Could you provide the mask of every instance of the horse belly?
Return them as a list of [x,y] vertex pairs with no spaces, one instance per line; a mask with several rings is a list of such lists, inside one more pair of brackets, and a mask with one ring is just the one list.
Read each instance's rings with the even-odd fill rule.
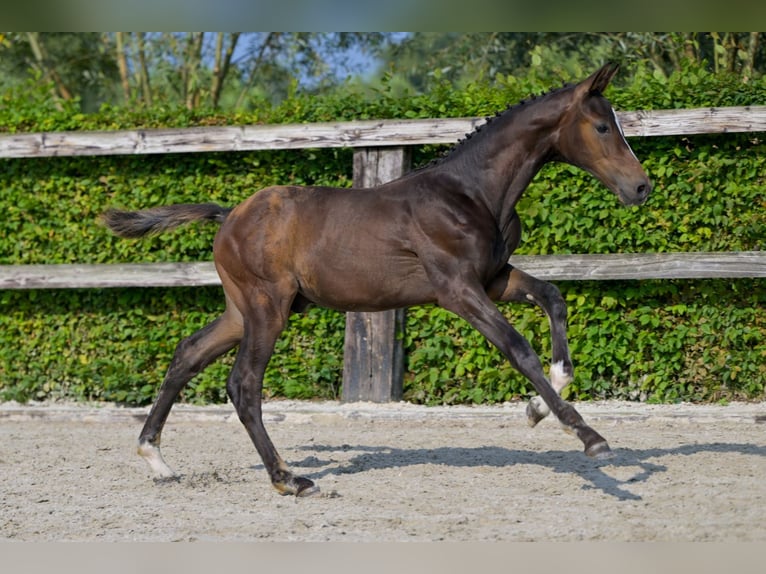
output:
[[337,266],[331,259],[299,275],[300,292],[305,297],[319,305],[343,311],[377,311],[433,302],[435,298],[434,291],[424,272],[414,259],[410,261],[394,258],[385,258],[374,260],[363,258],[354,258],[352,262]]

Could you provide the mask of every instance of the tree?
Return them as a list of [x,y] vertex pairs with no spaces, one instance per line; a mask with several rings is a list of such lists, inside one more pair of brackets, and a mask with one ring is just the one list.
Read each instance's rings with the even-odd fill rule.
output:
[[69,33],[10,32],[2,34],[4,40],[0,46],[0,70],[3,84],[7,85],[22,82],[31,75],[55,86],[51,96],[56,99],[67,100],[77,97],[85,110],[95,109],[101,101],[114,97],[119,75],[118,66],[112,51],[101,33]]
[[689,59],[716,72],[737,74],[746,82],[766,71],[766,47],[759,32],[650,33],[646,32],[596,33],[493,32],[481,33],[320,33],[276,32],[245,33],[205,32],[169,33],[124,32],[108,33],[78,33],[0,32],[0,87],[22,83],[31,77],[52,87],[53,101],[77,99],[85,112],[97,109],[101,104],[154,106],[159,103],[189,108],[232,109],[248,108],[260,101],[278,102],[296,88],[317,92],[341,84],[345,75],[362,76],[362,82],[373,82],[386,71],[392,85],[426,92],[436,78],[458,85],[483,79],[491,81],[497,74],[525,75],[532,71],[552,85],[558,80],[579,77],[611,58],[629,66],[643,64],[664,77],[682,68]]
[[666,76],[681,69],[684,59],[709,66],[711,71],[740,74],[744,82],[766,71],[766,52],[759,32],[741,33],[654,33],[644,32],[598,33],[419,33],[408,35],[393,43],[385,55],[386,64],[418,91],[426,90],[436,76],[455,83],[475,81],[479,78],[491,79],[497,74],[524,75],[534,66],[550,75],[575,76],[594,68],[608,59],[616,60],[629,66],[640,62],[648,63],[656,73]]
[[215,61],[213,72],[213,83],[211,91],[211,103],[214,108],[219,107],[220,98],[225,79],[231,66],[232,57],[241,33],[233,33],[225,49],[224,50],[225,37],[225,33],[219,32],[216,38]]
[[171,33],[120,32],[112,33],[12,33],[0,34],[0,69],[5,85],[24,81],[32,71],[41,81],[49,82],[55,87],[52,96],[58,99],[79,98],[86,110],[94,109],[104,102],[115,104],[137,103],[149,106],[160,101],[189,108],[203,106],[212,108],[248,106],[252,98],[281,99],[296,82],[311,90],[338,83],[333,71],[339,67],[340,54],[356,51],[374,53],[384,41],[385,35],[378,33],[213,33],[205,32]]
[[766,55],[760,42],[761,32],[735,33],[703,32],[705,33],[625,33],[602,35],[604,41],[611,46],[619,57],[628,61],[642,59],[651,63],[656,72],[666,76],[675,71],[682,70],[682,60],[690,60],[700,64],[706,63],[710,69],[716,73],[730,73],[739,74],[745,82],[749,81],[756,72],[763,74],[766,69]]

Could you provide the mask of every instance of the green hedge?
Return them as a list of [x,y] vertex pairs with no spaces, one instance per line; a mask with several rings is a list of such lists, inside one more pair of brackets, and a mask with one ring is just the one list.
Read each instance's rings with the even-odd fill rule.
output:
[[[95,263],[210,260],[215,226],[188,226],[158,237],[135,241],[117,239],[96,223],[98,214],[108,206],[139,208],[176,202],[214,201],[233,205],[264,186],[281,183],[351,185],[351,152],[347,150],[305,150],[301,151],[0,160],[0,198],[5,212],[0,224],[0,264],[59,263]],[[570,340],[577,373],[568,398],[620,398],[651,401],[761,399],[766,381],[766,293],[762,280],[560,282],[570,308]],[[520,254],[755,250],[764,248],[766,153],[762,133],[634,139],[631,143],[656,186],[650,201],[642,207],[621,208],[613,195],[585,172],[560,164],[546,166],[530,186],[518,207],[526,228]],[[219,288],[141,289],[0,291],[0,399],[23,401],[50,398],[106,400],[142,405],[152,400],[178,340],[213,319],[223,308]],[[349,86],[321,97],[297,93],[279,106],[226,116],[206,111],[103,109],[99,114],[83,115],[72,106],[57,110],[37,87],[1,95],[0,130],[11,132],[322,121],[358,118],[466,116],[488,114],[556,82],[535,69],[527,79],[502,77],[458,90],[445,84],[426,95],[395,95],[388,89],[368,94]],[[441,309],[428,306],[409,309],[405,342],[407,355],[406,399],[425,403],[496,402],[529,396],[532,388],[471,327]],[[292,317],[267,371],[266,394],[295,398],[335,398],[340,392],[344,316],[335,312],[315,308],[307,314]],[[735,78],[689,67],[665,82],[638,67],[607,93],[617,109],[722,106],[766,103],[766,83],[762,78],[745,85]],[[538,308],[503,304],[502,309],[547,361],[551,350],[547,322]],[[191,382],[182,399],[197,403],[225,401],[225,378],[234,356],[229,354]],[[444,148],[426,145],[414,151],[415,164],[426,162]]]

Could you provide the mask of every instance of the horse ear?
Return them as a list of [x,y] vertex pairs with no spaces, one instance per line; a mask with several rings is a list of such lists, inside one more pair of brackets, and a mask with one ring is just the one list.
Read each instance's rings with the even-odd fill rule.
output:
[[588,91],[591,94],[602,94],[619,68],[619,64],[613,63],[607,63],[587,79],[586,79],[584,83],[589,86]]

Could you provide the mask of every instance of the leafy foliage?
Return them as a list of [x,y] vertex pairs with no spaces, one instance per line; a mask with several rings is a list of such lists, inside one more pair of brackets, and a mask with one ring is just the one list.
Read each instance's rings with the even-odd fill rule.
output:
[[471,33],[421,32],[401,36],[384,51],[399,81],[422,91],[430,91],[441,76],[449,79],[452,84],[462,87],[469,83],[503,74],[526,76],[530,70],[553,79],[564,77],[580,77],[604,61],[617,61],[630,66],[648,66],[652,74],[664,79],[690,65],[701,70],[734,72],[732,76],[743,82],[764,72],[766,56],[761,33],[672,32],[668,33],[644,32],[573,33],[563,32],[477,32]]
[[[0,224],[0,264],[194,261],[210,259],[215,226],[186,227],[151,239],[130,241],[114,238],[96,220],[106,206],[141,208],[168,203],[212,201],[233,205],[260,188],[277,183],[351,185],[351,151],[339,149],[239,153],[0,160],[0,200],[5,212]],[[706,401],[761,397],[766,379],[766,293],[760,280],[565,282],[558,284],[570,307],[569,334],[577,376],[567,392],[570,399],[615,398],[651,401]],[[653,138],[630,142],[656,185],[653,195],[645,206],[625,208],[590,175],[564,164],[547,165],[532,183],[518,207],[526,230],[519,254],[759,250],[764,248],[766,151],[761,134],[727,135]],[[0,399],[25,400],[63,398],[145,404],[153,398],[178,341],[215,318],[224,305],[219,288],[0,291]],[[370,93],[351,85],[320,97],[295,92],[281,104],[230,115],[161,107],[128,111],[105,107],[97,114],[85,115],[73,106],[52,107],[43,89],[10,90],[1,95],[0,124],[8,132],[326,121],[359,118],[472,116],[486,114],[546,88],[547,75],[533,73],[525,79],[503,76],[456,90],[449,82],[437,82],[427,94],[400,93],[392,84]],[[438,308],[427,306],[408,310],[405,343],[407,358],[406,399],[426,403],[499,402],[531,395],[531,386],[482,338],[463,321]],[[339,396],[343,345],[343,314],[315,308],[304,315],[292,317],[268,369],[265,393],[271,397],[330,398]],[[766,81],[736,82],[732,77],[687,65],[683,73],[666,77],[639,66],[634,75],[608,94],[618,109],[741,105],[766,101]],[[183,400],[197,403],[226,401],[225,380],[234,357],[230,353],[201,373],[184,391]],[[502,310],[548,362],[550,358],[549,328],[543,312],[531,306],[503,305]],[[414,149],[414,163],[422,165],[444,149],[440,145]]]

